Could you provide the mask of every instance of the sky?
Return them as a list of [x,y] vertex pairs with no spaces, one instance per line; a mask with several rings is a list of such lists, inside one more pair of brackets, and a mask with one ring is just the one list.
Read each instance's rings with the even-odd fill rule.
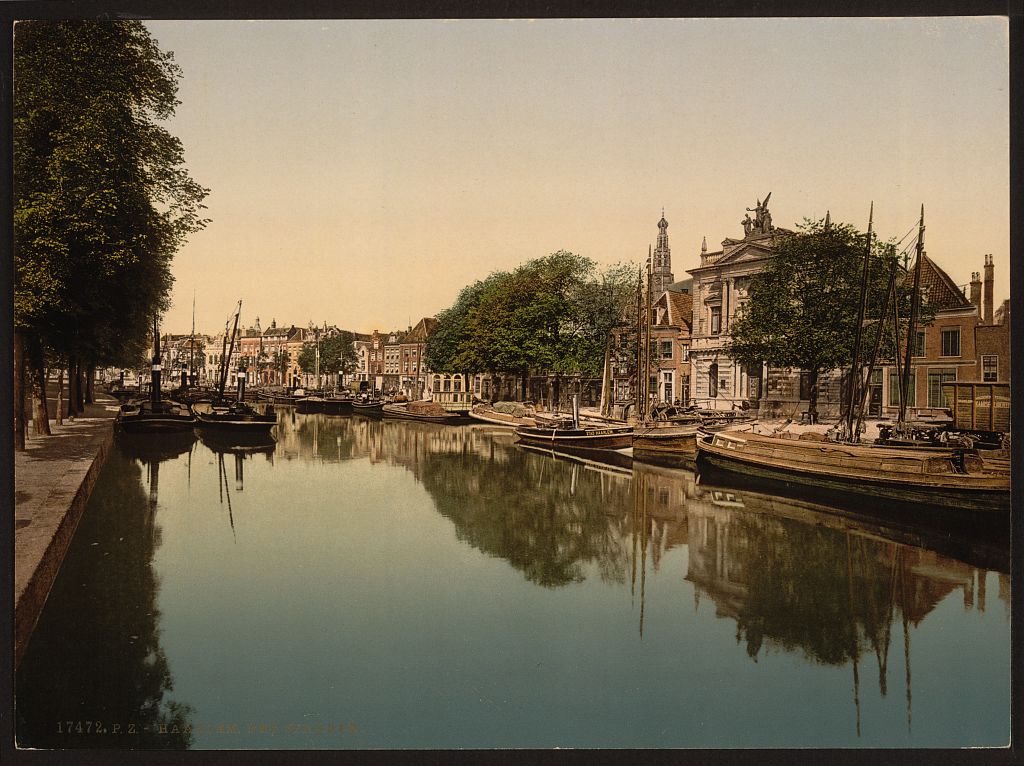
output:
[[192,178],[209,189],[206,230],[193,234],[174,259],[175,285],[163,329],[189,332],[194,298],[197,332],[216,333],[242,299],[242,325],[330,323],[359,332],[399,330],[448,307],[466,284],[562,249],[588,256],[601,265],[644,261],[664,208],[676,280],[697,265],[703,237],[714,251],[725,237],[741,238],[744,212],[770,192],[773,224],[792,229],[805,218],[831,217],[865,230],[872,202],[875,229],[883,239],[904,237],[925,207],[925,251],[961,286],[994,254],[996,305],[1009,295],[1009,193],[1008,22],[998,17],[896,19],[725,19],[274,21],[147,21],[147,28],[183,69],[177,112],[166,127],[181,139]]

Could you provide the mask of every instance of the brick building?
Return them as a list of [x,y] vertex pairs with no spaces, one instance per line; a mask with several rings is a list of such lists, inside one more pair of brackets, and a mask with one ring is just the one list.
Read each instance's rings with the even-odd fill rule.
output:
[[[921,298],[935,309],[935,317],[930,324],[917,330],[911,365],[911,381],[908,405],[910,415],[935,413],[950,406],[943,393],[942,384],[953,382],[1008,382],[1010,378],[1010,347],[1009,302],[1005,300],[998,311],[994,306],[994,268],[991,254],[984,257],[984,280],[979,272],[972,273],[969,297],[965,295],[946,273],[925,254],[922,260]],[[875,372],[871,383],[869,415],[893,415],[898,412],[899,398],[897,370],[891,361]],[[913,277],[912,270],[905,275],[905,283],[911,284]]]

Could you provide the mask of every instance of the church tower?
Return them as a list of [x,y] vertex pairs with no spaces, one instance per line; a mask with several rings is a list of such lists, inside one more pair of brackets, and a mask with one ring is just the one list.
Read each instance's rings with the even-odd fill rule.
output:
[[661,219],[658,223],[659,232],[657,240],[657,245],[653,253],[652,272],[652,292],[655,297],[662,293],[675,281],[671,269],[671,255],[667,237],[668,221],[664,218],[664,208]]

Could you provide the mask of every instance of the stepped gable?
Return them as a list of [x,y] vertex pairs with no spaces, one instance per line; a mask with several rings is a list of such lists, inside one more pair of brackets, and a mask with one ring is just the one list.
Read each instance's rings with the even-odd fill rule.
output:
[[[920,285],[922,296],[927,296],[927,302],[937,309],[950,309],[967,308],[972,305],[970,301],[947,274],[925,254],[923,254]],[[912,287],[915,269],[911,268],[906,274],[903,281],[905,286]]]

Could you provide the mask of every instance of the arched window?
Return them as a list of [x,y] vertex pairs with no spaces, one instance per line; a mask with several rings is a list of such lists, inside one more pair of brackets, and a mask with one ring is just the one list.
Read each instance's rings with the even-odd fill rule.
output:
[[718,396],[718,363],[712,363],[709,369],[709,397],[714,398]]
[[440,392],[440,377],[435,376],[433,380],[433,392]]

